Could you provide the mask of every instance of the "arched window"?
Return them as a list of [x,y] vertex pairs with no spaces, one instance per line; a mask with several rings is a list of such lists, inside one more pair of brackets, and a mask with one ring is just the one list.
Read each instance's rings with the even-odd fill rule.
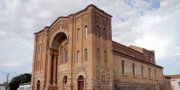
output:
[[101,82],[103,82],[103,77],[104,77],[102,73],[101,78]]
[[104,59],[105,61],[104,62],[106,66],[108,63],[107,53],[108,52],[104,51]]
[[67,64],[68,60],[68,48],[66,46],[66,52],[65,50],[66,53],[65,55],[66,61],[65,61]]
[[148,69],[149,73],[149,80],[151,78],[151,74],[150,76],[151,72],[151,69],[150,68]]
[[101,80],[100,76],[101,78],[100,73],[100,71],[98,70],[96,74],[98,82],[99,81]]
[[132,66],[133,72],[134,77],[135,75],[135,63],[133,63]]
[[79,41],[79,36],[80,38],[79,34],[80,36],[80,29],[78,27],[77,32],[77,41]]
[[102,82],[105,82],[105,72],[102,72],[101,79],[102,77]]
[[87,61],[88,59],[88,52],[86,48],[84,51],[84,60]]
[[155,72],[155,81],[156,79],[156,68],[154,72]]
[[63,61],[63,50],[64,52],[63,47],[62,45],[60,48],[60,62],[62,65]]
[[41,48],[42,48],[40,43],[39,46],[39,53],[41,57]]
[[38,60],[38,70],[40,70],[40,60]]
[[125,67],[124,63],[125,65],[124,61],[124,59],[121,64],[122,64],[122,73],[124,76],[125,72]]
[[141,75],[143,79],[144,76],[144,68],[142,64],[141,69]]
[[97,60],[99,63],[100,59],[100,51],[98,47],[97,51],[97,55],[96,53],[97,57]]
[[96,36],[99,37],[99,26],[97,24],[96,29]]
[[103,32],[103,39],[106,40],[106,29],[104,27]]
[[42,52],[42,46],[43,45],[39,44],[39,67],[38,65],[39,69],[40,71],[41,69],[41,64]]
[[87,39],[88,35],[88,31],[87,24],[84,29],[84,38]]
[[80,60],[80,55],[78,50],[77,53],[77,61],[75,62],[79,62]]

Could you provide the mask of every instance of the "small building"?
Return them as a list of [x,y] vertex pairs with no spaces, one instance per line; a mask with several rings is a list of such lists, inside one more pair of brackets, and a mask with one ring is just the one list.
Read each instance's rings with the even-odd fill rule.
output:
[[20,84],[18,89],[16,90],[31,90],[31,84],[29,83],[22,83],[24,84]]
[[6,85],[4,84],[0,84],[0,90],[6,90]]
[[164,76],[163,83],[162,87],[161,85],[161,90],[172,90],[171,83],[171,77],[167,76]]
[[180,74],[178,75],[169,75],[168,77],[172,78],[171,79],[171,84],[172,90],[180,90]]

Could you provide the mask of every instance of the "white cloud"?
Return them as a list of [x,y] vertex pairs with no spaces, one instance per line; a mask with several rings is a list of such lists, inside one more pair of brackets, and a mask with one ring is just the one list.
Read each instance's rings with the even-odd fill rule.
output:
[[0,31],[0,36],[2,36],[6,35],[6,32],[4,31]]
[[38,15],[38,17],[43,18],[50,18],[51,14],[52,13],[44,10],[42,11],[40,11]]
[[11,67],[11,68],[15,67],[20,66],[20,63],[16,62],[10,62],[1,64],[0,63],[1,67],[3,66],[6,67]]
[[[145,13],[145,15],[141,17],[140,21],[139,19],[140,24],[136,26],[132,27],[135,30],[142,36],[140,37],[135,40],[136,41],[130,44],[133,44],[138,45],[144,47],[148,49],[153,49],[157,52],[156,53],[157,60],[162,60],[166,58],[173,57],[179,55],[177,50],[179,50],[178,45],[180,44],[178,38],[176,37],[178,37],[180,33],[178,29],[180,26],[176,24],[179,22],[180,22],[180,18],[176,16],[178,15],[179,17],[180,13],[178,8],[174,11],[170,13],[168,11],[169,11],[173,10],[171,9],[178,6],[172,6],[168,9],[165,7],[169,5],[166,4],[168,3],[164,4],[166,2],[161,2],[163,3],[160,8],[155,11]],[[177,3],[170,3],[172,5]],[[167,9],[167,11],[166,13],[165,9]],[[174,53],[176,54],[171,54]],[[180,4],[179,5],[180,7]]]

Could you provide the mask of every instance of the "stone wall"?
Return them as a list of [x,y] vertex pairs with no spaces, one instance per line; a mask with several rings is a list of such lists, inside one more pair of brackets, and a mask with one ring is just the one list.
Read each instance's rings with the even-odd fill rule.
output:
[[156,85],[150,84],[146,84],[142,83],[144,84],[138,83],[115,83],[115,90],[156,90]]

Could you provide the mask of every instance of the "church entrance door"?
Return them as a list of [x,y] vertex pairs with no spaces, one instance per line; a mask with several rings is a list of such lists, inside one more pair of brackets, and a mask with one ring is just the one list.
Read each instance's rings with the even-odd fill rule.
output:
[[78,79],[78,90],[85,90],[84,87],[84,77],[83,76],[79,76]]

